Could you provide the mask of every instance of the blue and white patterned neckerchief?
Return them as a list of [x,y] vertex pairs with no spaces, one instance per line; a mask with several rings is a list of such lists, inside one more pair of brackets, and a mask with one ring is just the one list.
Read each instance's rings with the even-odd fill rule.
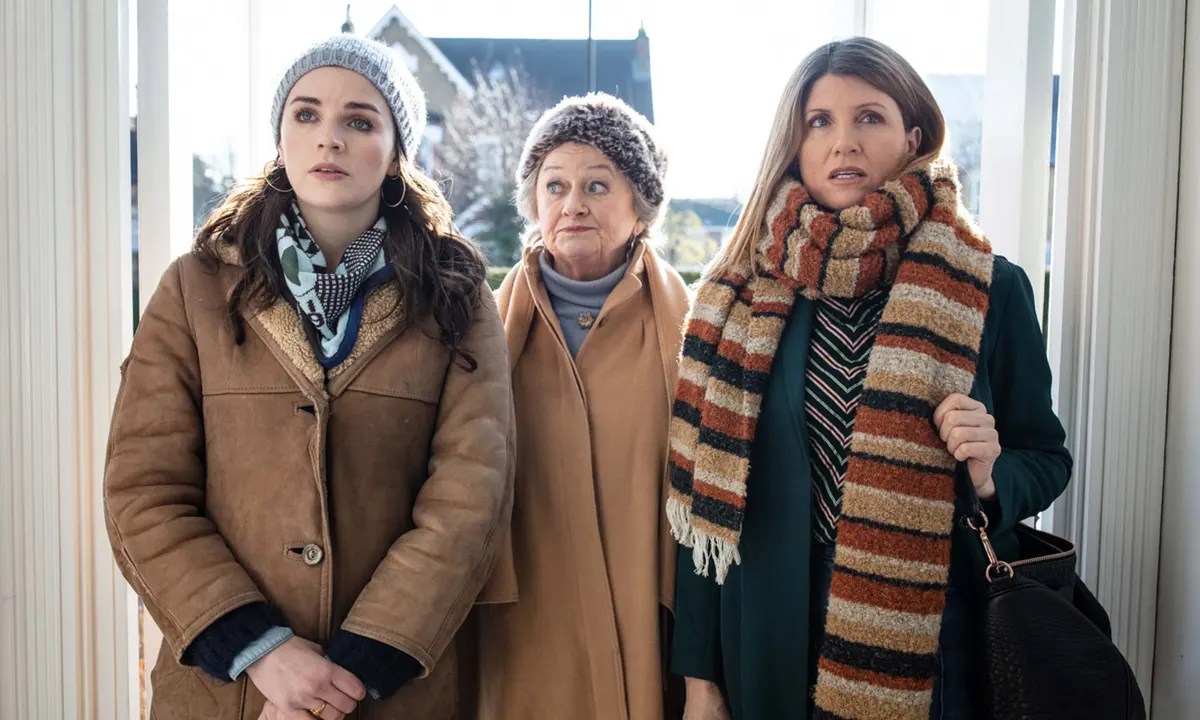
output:
[[351,323],[349,309],[364,281],[387,268],[382,246],[387,230],[386,220],[381,216],[374,225],[349,244],[338,267],[330,271],[324,255],[309,233],[298,208],[294,202],[281,216],[277,234],[277,246],[285,279],[301,318],[314,329],[321,346],[322,364],[328,367],[330,358],[345,357],[357,334],[357,323]]

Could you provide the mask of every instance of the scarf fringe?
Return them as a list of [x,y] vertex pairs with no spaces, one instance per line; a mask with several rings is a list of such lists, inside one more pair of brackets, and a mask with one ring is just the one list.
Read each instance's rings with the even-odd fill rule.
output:
[[707,577],[710,562],[714,567],[717,585],[723,584],[732,564],[740,564],[741,560],[737,544],[727,539],[715,537],[701,531],[695,531],[693,550],[693,562],[698,574]]
[[723,584],[732,564],[740,564],[741,560],[737,543],[696,529],[692,523],[690,506],[676,498],[669,498],[667,504],[667,514],[672,535],[680,545],[691,548],[695,573],[708,578],[710,565],[715,568],[716,580],[717,584]]
[[671,534],[680,545],[691,548],[694,544],[696,532],[691,524],[691,509],[689,505],[675,497],[671,497],[667,500],[666,508]]

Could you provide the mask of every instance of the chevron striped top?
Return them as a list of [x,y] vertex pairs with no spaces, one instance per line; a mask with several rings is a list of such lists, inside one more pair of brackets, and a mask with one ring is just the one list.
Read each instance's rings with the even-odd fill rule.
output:
[[824,298],[817,302],[805,382],[805,411],[811,455],[813,486],[813,533],[816,540],[825,544],[835,545],[855,416],[867,371],[868,359],[882,312],[888,298],[888,289],[884,288],[853,299]]

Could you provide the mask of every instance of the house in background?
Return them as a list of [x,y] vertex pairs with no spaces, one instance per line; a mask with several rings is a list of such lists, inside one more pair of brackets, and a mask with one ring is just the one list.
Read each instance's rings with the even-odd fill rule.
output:
[[[547,109],[563,97],[588,92],[588,42],[584,39],[433,38],[425,36],[393,5],[365,35],[395,48],[406,60],[428,98],[428,122],[423,143],[417,154],[418,163],[437,178],[446,168],[443,152],[447,128],[474,95],[476,72],[488,77],[512,67],[520,70],[534,87],[539,102]],[[959,166],[965,204],[976,215],[979,211],[982,119],[984,100],[984,77],[980,75],[932,75],[925,78],[947,117],[950,150]],[[649,38],[642,27],[632,40],[595,40],[596,89],[620,97],[653,122],[654,110]],[[670,208],[685,213],[694,211],[700,220],[699,226],[691,219],[685,224],[688,243],[715,240],[718,248],[729,236],[737,220],[739,204],[735,199],[679,199],[672,201]],[[462,206],[450,197],[464,229],[480,232],[479,219],[487,214],[478,204]],[[1054,78],[1053,113],[1058,116],[1058,76]],[[1053,172],[1056,138],[1052,136],[1050,164]]]
[[739,218],[743,206],[736,198],[696,199],[672,198],[668,204],[662,229],[661,249],[668,260],[677,270],[698,272],[714,257],[719,249],[728,241]]
[[[430,38],[422,34],[394,5],[365,35],[395,49],[408,60],[409,67],[426,93],[428,104],[428,126],[418,160],[430,172],[438,169],[438,149],[445,138],[445,128],[473,95],[476,70],[486,75],[511,67],[520,69],[526,74],[548,109],[564,96],[585,94],[589,89],[588,64],[588,42],[584,39]],[[621,98],[652,121],[654,117],[649,38],[642,27],[633,40],[594,40],[596,61],[596,89]]]

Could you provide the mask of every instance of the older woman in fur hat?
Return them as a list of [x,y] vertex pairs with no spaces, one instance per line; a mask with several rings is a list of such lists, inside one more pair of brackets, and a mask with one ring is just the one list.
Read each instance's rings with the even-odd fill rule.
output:
[[552,718],[657,720],[664,715],[663,621],[673,602],[674,556],[664,512],[669,417],[688,294],[679,274],[656,255],[652,239],[663,208],[666,159],[647,120],[618,99],[601,93],[566,99],[543,115],[527,139],[518,173],[517,205],[528,224],[525,256],[504,281],[497,296],[506,331],[517,415],[518,459],[510,554],[500,560],[478,614],[482,717],[504,719]]

